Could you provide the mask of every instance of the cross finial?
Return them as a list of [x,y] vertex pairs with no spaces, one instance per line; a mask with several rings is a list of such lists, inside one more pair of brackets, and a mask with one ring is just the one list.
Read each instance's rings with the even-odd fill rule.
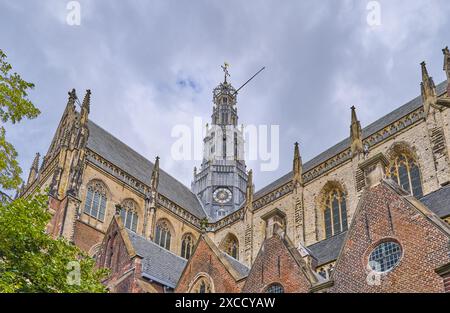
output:
[[230,75],[228,71],[229,64],[226,62],[223,63],[225,64],[221,66],[221,67],[224,72],[224,81],[226,84],[227,80],[227,76],[231,76]]

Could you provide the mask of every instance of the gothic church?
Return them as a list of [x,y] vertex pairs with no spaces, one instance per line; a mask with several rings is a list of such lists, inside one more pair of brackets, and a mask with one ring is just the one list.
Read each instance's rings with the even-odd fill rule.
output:
[[158,156],[152,163],[89,119],[91,92],[87,89],[78,111],[75,104],[79,101],[75,90],[70,91],[66,107],[49,148],[42,161],[37,153],[26,181],[18,196],[28,197],[39,189],[49,188],[49,209],[53,217],[47,231],[55,237],[63,236],[95,258],[98,266],[110,268],[112,273],[105,282],[110,292],[417,292],[450,292],[450,52],[446,47],[443,51],[446,81],[435,85],[427,70],[425,63],[421,64],[422,79],[420,95],[369,125],[361,127],[355,108],[350,108],[350,136],[303,164],[298,144],[294,145],[292,170],[258,191],[254,192],[252,171],[247,169],[243,156],[244,139],[242,129],[238,126],[237,93],[226,77],[214,90],[212,119],[204,140],[203,160],[189,188],[160,168]]

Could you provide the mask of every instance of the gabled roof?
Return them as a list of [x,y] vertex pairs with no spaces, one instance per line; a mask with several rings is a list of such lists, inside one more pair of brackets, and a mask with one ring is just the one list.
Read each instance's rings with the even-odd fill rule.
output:
[[191,256],[183,271],[180,276],[181,278],[189,266],[188,264],[194,260],[197,254],[197,249],[203,241],[207,246],[217,257],[217,258],[236,282],[241,280],[247,277],[250,270],[247,266],[235,259],[219,249],[211,239],[205,234],[201,234],[195,245]]
[[221,250],[222,255],[227,259],[228,259],[229,264],[233,267],[236,272],[238,272],[241,277],[246,277],[248,274],[250,270],[248,267],[234,258],[226,253],[222,251]]
[[[88,124],[89,130],[89,136],[87,146],[88,148],[135,178],[149,186],[150,184],[152,170],[154,164],[132,149],[127,145],[90,120]],[[162,170],[160,170],[160,178],[158,189],[159,193],[171,200],[188,211],[192,214],[200,219],[206,217],[206,215],[196,195],[192,193],[190,189],[174,178]],[[109,171],[110,174],[117,176],[111,171]],[[90,161],[95,163],[95,159]]]
[[[420,95],[412,100],[370,124],[362,129],[362,137],[364,139],[370,136],[401,118],[418,109],[422,106],[422,99]],[[306,172],[314,168],[329,159],[350,147],[350,138],[348,137],[321,153],[307,162],[303,164],[303,172]],[[292,179],[292,172],[290,172],[256,192],[254,198],[256,199],[283,185]],[[444,81],[436,87],[437,94],[441,95],[447,92],[447,81]]]
[[155,243],[131,231],[127,230],[129,238],[138,256],[142,257],[142,275],[146,277],[174,289],[188,261],[161,247]]
[[218,248],[215,244],[208,236],[209,235],[202,234],[199,239],[197,244],[194,250],[193,255],[195,255],[196,248],[202,240],[208,245],[211,250],[218,258],[224,266],[233,277],[236,281],[240,280],[244,278],[248,275],[249,269],[247,266],[241,263]]
[[319,266],[336,260],[339,254],[340,250],[342,246],[347,232],[343,232],[341,233],[316,243],[307,247],[311,252],[313,256],[317,259]]

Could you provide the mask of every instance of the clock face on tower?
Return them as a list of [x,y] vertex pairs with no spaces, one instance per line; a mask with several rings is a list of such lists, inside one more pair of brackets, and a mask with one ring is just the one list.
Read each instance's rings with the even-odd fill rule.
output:
[[221,204],[224,204],[230,202],[232,197],[232,193],[229,189],[221,187],[216,189],[213,194],[213,199],[217,202]]

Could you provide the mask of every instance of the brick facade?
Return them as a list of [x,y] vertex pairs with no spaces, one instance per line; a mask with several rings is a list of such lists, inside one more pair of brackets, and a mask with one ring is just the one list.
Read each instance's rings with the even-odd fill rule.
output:
[[[362,130],[354,131],[352,136],[303,165],[296,145],[293,171],[256,193],[251,192],[252,200],[237,211],[217,221],[209,220],[204,226],[201,214],[187,210],[189,197],[182,197],[182,201],[175,201],[176,195],[186,189],[179,185],[171,197],[159,195],[158,182],[153,181],[153,168],[144,157],[129,151],[127,146],[102,129],[102,136],[93,139],[93,127],[100,128],[88,120],[90,91],[86,93],[80,112],[76,110],[75,101],[77,97],[74,89],[70,92],[68,102],[47,154],[38,173],[33,173],[20,195],[26,197],[40,188],[50,187],[49,210],[53,216],[47,230],[55,237],[63,236],[93,256],[99,247],[105,247],[108,236],[115,228],[109,229],[115,222],[116,206],[129,199],[134,202],[138,218],[136,233],[151,241],[155,239],[155,229],[158,222],[165,220],[170,230],[171,242],[167,249],[181,257],[183,238],[189,234],[198,245],[178,285],[177,291],[187,291],[198,273],[205,273],[214,283],[216,292],[238,292],[244,285],[244,278],[234,273],[230,262],[220,252],[221,243],[231,235],[237,238],[238,261],[254,269],[250,278],[256,282],[245,286],[250,290],[263,290],[272,280],[281,279],[288,292],[306,291],[307,284],[299,271],[292,272],[296,279],[289,278],[285,268],[299,268],[298,260],[274,238],[266,239],[266,224],[262,217],[276,208],[286,216],[284,232],[286,240],[292,240],[292,247],[307,246],[326,240],[324,205],[325,191],[329,185],[338,186],[345,198],[347,221],[352,223],[345,249],[338,262],[346,265],[339,265],[334,274],[335,284],[331,291],[417,291],[440,292],[448,285],[448,276],[436,275],[435,269],[446,263],[448,240],[433,222],[411,206],[404,196],[383,185],[370,190],[361,203],[365,177],[361,167],[366,160],[380,154],[389,162],[393,161],[396,150],[407,151],[420,170],[418,175],[424,196],[441,189],[450,180],[450,133],[448,105],[439,105],[438,101],[450,103],[448,92],[450,84],[444,83],[436,87],[423,66],[422,95]],[[391,238],[401,244],[404,254],[399,266],[383,278],[382,286],[367,286],[365,268],[369,251],[385,238]],[[113,273],[108,283],[117,282],[116,291],[139,291],[143,283],[138,256],[131,257],[125,253],[124,244],[119,239],[113,255],[120,256],[117,273]],[[102,218],[94,217],[84,212],[88,188],[96,180],[105,186],[105,212]],[[163,286],[153,282],[148,290],[164,291]],[[263,244],[273,250],[273,254],[261,254]],[[360,216],[353,220],[357,210],[365,210],[364,219]],[[360,143],[367,144],[368,150],[362,152]],[[109,138],[108,144],[101,146],[103,138]],[[440,218],[450,221],[450,213]],[[88,137],[94,142],[94,146],[88,146]],[[353,124],[358,123],[354,109]],[[333,258],[327,265],[332,266],[337,258]],[[129,172],[124,168],[132,162]],[[126,272],[133,267],[134,275]],[[285,265],[278,268],[278,262]]]
[[75,221],[74,243],[78,246],[83,250],[90,254],[91,256],[94,255],[96,249],[102,241],[104,237],[104,233],[80,220]]
[[229,264],[220,253],[217,247],[204,235],[200,237],[194,252],[194,253],[187,264],[175,290],[175,292],[190,292],[193,285],[198,277],[203,275],[211,280],[211,288],[214,292],[221,293],[235,293],[240,292],[243,286],[244,280],[238,278],[236,274]]
[[[265,240],[253,264],[244,286],[241,292],[256,293],[266,292],[268,286],[275,284],[281,285],[286,293],[305,293],[309,291],[313,284],[317,282],[316,280],[311,281],[311,277],[315,278],[312,270],[301,257],[297,249],[290,244],[287,238],[282,238],[282,235],[276,234],[269,239]],[[309,271],[310,276],[308,277],[305,271]]]
[[157,283],[142,280],[142,269],[141,258],[135,252],[130,243],[119,216],[113,218],[99,250],[97,258],[97,266],[107,268],[111,271],[108,278],[104,283],[107,285],[110,292],[125,293],[164,292],[163,287]]
[[[335,267],[332,277],[334,285],[329,291],[334,292],[444,292],[443,280],[434,270],[450,262],[449,249],[450,229],[432,213],[411,196],[406,196],[403,191],[384,182],[365,191],[359,204],[342,250]],[[380,275],[379,283],[373,279],[368,268],[368,258],[373,249],[383,241],[394,241],[401,245],[402,255],[399,262],[391,271]]]

